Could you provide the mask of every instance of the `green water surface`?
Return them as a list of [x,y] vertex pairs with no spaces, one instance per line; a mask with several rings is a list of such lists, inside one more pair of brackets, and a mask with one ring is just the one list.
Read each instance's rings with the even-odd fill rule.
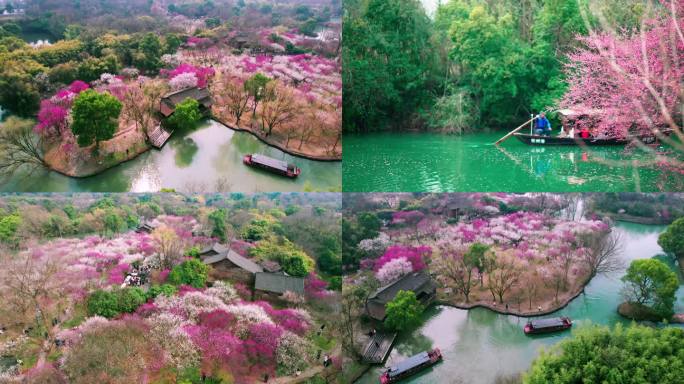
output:
[[[310,190],[315,191],[339,190],[341,186],[341,163],[313,161],[288,155],[282,151],[264,144],[249,133],[234,131],[212,120],[207,120],[191,132],[176,132],[161,150],[151,150],[130,161],[124,163],[91,177],[83,178],[73,178],[45,170],[37,171],[30,175],[21,172],[13,176],[0,190],[16,192],[128,192],[153,192],[165,188],[172,188],[182,192],[264,192],[273,191],[286,192]],[[242,163],[243,156],[249,153],[259,153],[295,164],[302,169],[301,175],[294,180],[246,166]]]
[[[423,324],[419,328],[399,336],[385,365],[390,366],[410,356],[431,348],[440,347],[445,361],[401,383],[428,384],[447,383],[488,384],[495,383],[497,379],[507,378],[527,370],[541,348],[548,347],[570,336],[571,331],[532,337],[524,335],[522,329],[527,319],[514,316],[501,315],[481,308],[468,311],[444,306],[434,306],[425,311]],[[616,308],[622,301],[620,294],[622,284],[619,279],[625,272],[621,271],[612,276],[598,276],[591,281],[583,294],[574,300],[565,308],[549,316],[569,316],[576,327],[588,324],[613,325],[619,323],[630,324],[616,313]],[[615,230],[621,233],[624,245],[622,256],[627,265],[633,259],[653,257],[662,253],[662,249],[657,245],[657,236],[665,227],[620,223]],[[378,378],[382,371],[382,366],[377,366],[366,373],[357,383],[365,384],[378,383]],[[684,286],[680,285],[675,306],[675,311],[684,312]]]
[[343,191],[352,192],[592,192],[633,191],[651,192],[684,190],[684,176],[661,170],[655,166],[637,167],[632,164],[634,160],[644,161],[653,159],[652,155],[640,150],[626,150],[623,146],[593,147],[586,151],[579,147],[537,147],[525,145],[513,137],[498,147],[492,144],[504,133],[477,133],[460,136],[426,133],[375,133],[363,135],[344,135]]

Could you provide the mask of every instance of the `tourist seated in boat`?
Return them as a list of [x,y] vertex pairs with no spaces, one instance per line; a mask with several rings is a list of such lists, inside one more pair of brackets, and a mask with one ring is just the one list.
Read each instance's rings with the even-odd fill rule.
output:
[[551,125],[544,112],[542,112],[537,116],[536,120],[536,124],[535,131],[537,135],[541,135],[550,136],[552,130]]

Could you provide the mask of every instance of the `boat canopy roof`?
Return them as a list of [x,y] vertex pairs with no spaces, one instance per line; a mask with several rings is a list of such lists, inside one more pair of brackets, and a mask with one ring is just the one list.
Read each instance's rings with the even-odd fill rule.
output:
[[560,109],[556,111],[560,114],[566,117],[580,116],[585,115],[589,116],[596,115],[600,114],[600,111],[596,109],[590,108],[581,105],[577,105],[571,109]]
[[288,171],[288,164],[284,161],[279,160],[268,157],[263,155],[257,154],[252,154],[252,161],[260,164],[265,165],[271,168],[280,170],[286,172]]
[[553,327],[564,326],[565,324],[562,318],[560,317],[556,317],[554,318],[550,318],[531,320],[531,324],[533,328],[548,328]]
[[417,366],[421,365],[430,361],[430,356],[429,358],[428,352],[424,351],[405,360],[390,368],[389,375],[391,377],[395,377]]

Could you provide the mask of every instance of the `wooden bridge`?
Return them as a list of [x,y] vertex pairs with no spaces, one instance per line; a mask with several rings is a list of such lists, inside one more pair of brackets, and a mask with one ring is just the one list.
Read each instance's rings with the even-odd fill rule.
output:
[[172,132],[170,132],[161,127],[161,123],[152,129],[148,134],[151,145],[158,149],[161,149],[171,136]]
[[397,334],[398,333],[388,333],[378,332],[371,337],[363,352],[363,360],[365,363],[376,364],[382,364],[386,359],[390,351]]

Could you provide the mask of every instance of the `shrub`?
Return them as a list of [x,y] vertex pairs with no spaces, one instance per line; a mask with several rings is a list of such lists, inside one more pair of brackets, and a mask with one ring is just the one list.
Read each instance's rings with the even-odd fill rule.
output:
[[195,288],[201,288],[205,286],[208,275],[209,267],[199,260],[193,259],[191,260],[187,260],[180,264],[174,267],[169,275],[168,280],[171,283],[177,285],[189,285]]

